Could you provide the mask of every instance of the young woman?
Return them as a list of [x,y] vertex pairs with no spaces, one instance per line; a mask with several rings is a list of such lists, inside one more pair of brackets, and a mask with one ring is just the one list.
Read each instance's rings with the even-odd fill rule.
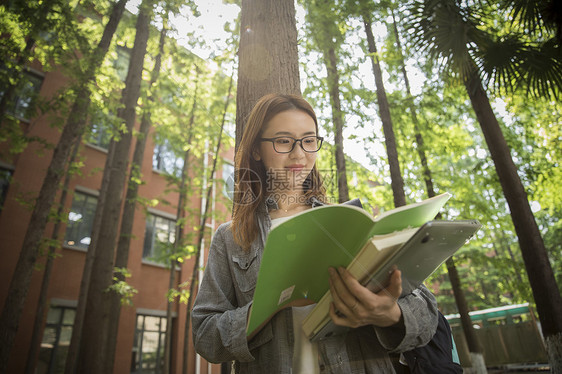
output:
[[325,200],[325,193],[315,164],[317,152],[322,144],[315,113],[310,105],[299,96],[272,94],[260,99],[249,116],[235,161],[238,178],[234,203],[233,220],[219,227],[212,240],[207,266],[192,312],[193,335],[196,352],[213,363],[233,361],[236,373],[394,373],[388,352],[402,352],[427,344],[435,333],[437,324],[437,306],[433,296],[423,285],[409,295],[401,295],[401,282],[399,270],[393,273],[390,284],[386,289],[376,294],[363,287],[345,269],[330,269],[331,290],[334,300],[330,313],[335,324],[353,327],[348,333],[323,339],[316,343],[310,343],[301,331],[300,323],[311,307],[287,308],[278,313],[254,336],[248,339],[245,332],[265,240],[272,224],[296,213],[322,205]]

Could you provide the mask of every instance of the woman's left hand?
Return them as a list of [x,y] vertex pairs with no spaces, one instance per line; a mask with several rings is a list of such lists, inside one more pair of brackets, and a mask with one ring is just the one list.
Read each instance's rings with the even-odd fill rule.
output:
[[362,285],[345,269],[340,267],[339,269],[330,268],[330,288],[333,300],[330,306],[330,315],[335,324],[355,328],[366,325],[373,325],[381,327],[387,327],[399,323],[402,313],[397,303],[397,301],[402,291],[401,278],[401,272],[395,269],[391,276],[389,285],[378,293],[374,293]]

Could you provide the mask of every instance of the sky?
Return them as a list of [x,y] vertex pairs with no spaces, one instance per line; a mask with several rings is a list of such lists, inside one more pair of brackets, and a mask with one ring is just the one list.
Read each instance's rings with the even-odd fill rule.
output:
[[[232,4],[224,4],[222,0],[195,0],[201,15],[195,18],[187,12],[171,20],[178,32],[173,36],[181,44],[203,59],[207,59],[214,54],[219,54],[223,50],[230,47],[227,43],[229,35],[224,29],[224,23],[229,22],[234,22],[240,10],[239,6]],[[368,143],[367,148],[362,138],[376,131],[380,131],[381,123],[376,111],[375,102],[371,107],[364,109],[373,116],[372,123],[368,124],[361,130],[357,130],[358,119],[346,116],[346,128],[344,132],[344,150],[346,154],[367,168],[374,171],[376,166],[371,164],[366,152],[377,157],[387,157],[383,143]],[[366,87],[376,90],[370,63],[366,62],[359,67],[360,77]],[[300,32],[299,24],[303,24],[305,15],[303,9],[297,5],[297,28]],[[419,79],[415,72],[411,73],[410,80],[414,91],[420,87]],[[130,0],[126,8],[135,14],[140,0]],[[188,41],[192,38],[205,40],[204,45],[196,46],[189,46]],[[306,77],[301,68],[301,89],[303,90],[306,83]],[[359,45],[359,40],[349,40],[347,45],[355,46]],[[333,134],[322,134],[329,142],[333,142]],[[330,118],[330,113],[316,113],[320,116]],[[351,135],[358,135],[358,138],[350,139]],[[374,32],[376,36],[378,31],[375,25]],[[193,36],[188,36],[188,32],[194,32]],[[364,53],[357,48],[359,53]]]
[[[201,15],[197,18],[186,12],[172,20],[177,30],[175,37],[179,43],[183,45],[203,59],[207,59],[214,54],[219,54],[223,50],[230,47],[227,42],[229,35],[224,29],[225,22],[234,22],[240,10],[238,6],[233,4],[224,4],[222,0],[194,0]],[[378,135],[379,143],[369,142],[365,145],[364,137],[370,133],[381,132],[381,123],[376,110],[376,103],[364,109],[372,118],[372,122],[368,124],[361,131],[356,129],[358,119],[346,115],[346,127],[344,131],[344,152],[353,159],[372,171],[376,171],[377,166],[372,164],[367,154],[383,159],[387,158],[385,148],[382,142],[384,138],[382,134]],[[416,95],[420,94],[424,79],[423,74],[410,65],[406,67],[411,86],[412,93]],[[376,90],[370,62],[366,62],[359,67],[360,77],[366,87]],[[509,122],[510,116],[505,110],[505,103],[498,98],[492,105],[494,109],[505,121]],[[304,36],[300,34],[303,27],[299,26],[304,23],[305,13],[303,9],[297,5],[296,12],[297,29],[299,33],[299,38]],[[469,151],[469,155],[482,159],[489,157],[487,149],[478,148]],[[385,31],[375,24],[373,26],[376,42],[381,44]],[[127,5],[127,9],[133,13],[137,13],[137,7],[141,0],[130,0]],[[357,53],[364,53],[358,48],[360,35],[355,34],[356,40],[346,39],[348,46],[357,46]],[[205,40],[203,45],[193,47],[188,45],[189,38]],[[301,90],[304,90],[306,79],[301,68]],[[541,209],[537,202],[532,202],[532,208],[534,212]],[[333,135],[320,133],[329,141],[333,143]],[[331,117],[329,113],[316,113],[327,118]],[[359,135],[354,139],[349,139],[350,135]],[[187,36],[189,32],[194,32],[193,36]],[[388,175],[386,182],[391,183]],[[386,87],[391,90],[396,88]],[[466,126],[472,126],[468,122]]]

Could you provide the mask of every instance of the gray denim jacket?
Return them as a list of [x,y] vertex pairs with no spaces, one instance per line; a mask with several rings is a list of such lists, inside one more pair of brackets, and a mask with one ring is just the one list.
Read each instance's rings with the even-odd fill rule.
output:
[[[193,339],[196,351],[207,360],[214,363],[233,361],[237,373],[291,373],[294,338],[291,308],[280,310],[252,340],[247,341],[245,332],[248,313],[252,300],[265,241],[271,226],[271,220],[268,213],[269,209],[276,206],[275,201],[267,200],[265,206],[257,214],[260,234],[247,253],[235,243],[229,222],[221,225],[213,237],[207,264],[198,294],[192,312]],[[403,324],[384,328],[365,326],[352,330],[345,334],[323,339],[318,343],[319,367],[321,373],[395,373],[387,352],[402,352],[427,344],[435,333],[438,321],[436,300],[426,287],[422,286],[397,300],[403,316]],[[310,202],[312,207],[323,205],[313,197]]]

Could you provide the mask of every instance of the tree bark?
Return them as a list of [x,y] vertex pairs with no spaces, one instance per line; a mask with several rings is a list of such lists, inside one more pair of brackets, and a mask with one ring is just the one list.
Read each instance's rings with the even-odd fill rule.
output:
[[204,210],[202,216],[198,237],[194,263],[188,299],[186,318],[184,336],[184,360],[182,368],[182,374],[187,374],[188,364],[188,352],[190,321],[190,314],[194,298],[195,291],[195,287],[198,283],[199,261],[201,254],[202,244],[205,232],[205,228],[214,182],[213,184],[214,175],[216,171],[217,161],[220,156],[220,152],[222,136],[226,119],[226,115],[229,103],[230,103],[231,91],[233,83],[233,76],[231,76],[228,91],[228,93],[224,108],[220,131],[219,133],[212,166],[209,178],[210,184],[207,190]]
[[379,113],[383,126],[383,130],[385,138],[385,142],[389,164],[391,180],[391,185],[393,193],[395,207],[406,205],[404,189],[404,183],[401,172],[399,162],[395,136],[387,98],[382,78],[382,74],[377,54],[376,45],[372,31],[371,20],[367,15],[363,14],[363,21],[367,37],[369,55],[371,59],[373,72],[375,78],[377,98],[379,109]]
[[[133,179],[129,179],[123,212],[121,225],[115,259],[115,268],[125,268],[128,266],[130,243],[131,240],[139,186]],[[108,339],[106,347],[106,361],[105,373],[111,373],[114,364],[121,305],[121,295],[112,292],[109,297],[111,298],[110,305],[108,332]],[[136,173],[140,176],[142,163],[144,156],[146,141],[152,124],[151,117],[151,107],[145,108],[143,110],[139,131],[136,141],[131,168],[131,174]],[[166,28],[162,27],[159,43],[159,52],[155,59],[155,64],[151,76],[151,80],[148,88],[149,92],[147,100],[152,103],[154,99],[150,91],[156,82],[160,73],[161,63],[161,59],[164,52],[164,45],[166,37]],[[123,281],[126,279],[120,272],[114,274],[118,281]]]
[[[93,222],[92,227],[91,241],[86,255],[78,298],[78,304],[76,310],[71,339],[66,359],[65,368],[65,374],[77,374],[77,369],[79,352],[82,339],[82,330],[84,319],[86,312],[86,300],[88,295],[89,285],[95,257],[95,249],[99,234],[102,218],[99,212],[104,205],[108,183],[110,169],[104,169],[102,179],[102,181]],[[107,159],[112,159],[115,148],[115,143],[112,139],[110,143],[107,155]]]
[[402,51],[402,46],[400,36],[393,9],[391,6],[391,11],[393,22],[393,27],[398,51],[400,58],[401,69],[405,84],[408,104],[412,116],[412,120],[414,127],[416,142],[416,148],[422,167],[422,171],[428,197],[430,198],[436,195],[433,184],[432,174],[428,164],[425,143],[421,131],[416,109],[411,91],[409,80],[406,69],[404,58]]
[[315,43],[318,50],[322,53],[322,57],[327,73],[327,84],[333,125],[334,139],[334,155],[336,170],[335,179],[336,177],[338,192],[338,201],[341,203],[349,200],[349,194],[346,171],[346,164],[343,141],[344,115],[341,104],[340,95],[340,78],[338,70],[339,57],[338,56],[342,40],[342,36],[339,29],[338,20],[331,12],[326,12],[326,9],[331,9],[336,5],[330,0],[321,0],[307,3],[307,20],[309,24],[310,34]]
[[502,243],[505,247],[514,266],[514,271],[518,281],[521,284],[523,284],[523,280],[521,274],[519,266],[516,266],[517,262],[514,255],[512,248],[511,250],[511,245],[505,241],[505,238],[502,232],[502,237],[501,241]]
[[151,1],[144,0],[140,7],[137,19],[135,40],[131,56],[123,97],[124,108],[120,112],[120,116],[124,123],[126,129],[120,134],[121,138],[115,145],[115,152],[113,158],[106,163],[105,168],[110,170],[109,177],[107,181],[107,193],[103,207],[97,210],[95,214],[101,214],[101,224],[94,250],[96,254],[93,265],[86,303],[86,312],[84,319],[81,345],[78,366],[80,373],[104,373],[107,358],[105,347],[109,338],[108,334],[110,302],[106,292],[112,281],[115,250],[118,226],[123,198],[123,191],[128,168],[129,151],[132,139],[132,135],[135,119],[135,112],[140,91],[144,61],[149,33],[149,25],[152,14],[152,5]]
[[482,349],[472,327],[472,323],[468,311],[469,311],[465,296],[461,286],[460,279],[453,258],[449,258],[446,262],[450,281],[454,290],[460,290],[460,292],[454,292],[455,301],[458,307],[462,326],[468,346],[470,352],[477,353],[482,353]]
[[[189,335],[190,337],[189,330],[189,320],[186,316],[186,325],[184,333],[184,342],[183,353],[182,372],[186,370],[188,363],[188,357]],[[186,151],[184,160],[184,170],[183,174],[187,175],[187,168],[185,167],[185,163],[187,163],[189,158],[189,151]],[[189,143],[191,143],[192,133],[190,126]],[[169,320],[171,321],[171,308],[169,312],[167,309],[167,315],[170,314]],[[180,187],[180,191],[185,188],[185,184],[183,180],[182,187]],[[170,277],[170,288],[173,286],[172,281],[172,277]],[[187,313],[189,317],[189,310],[188,308]],[[183,229],[179,232],[183,234]],[[176,241],[178,240],[178,236],[176,236]],[[193,121],[193,116],[190,120]],[[172,345],[168,342],[167,343],[168,345]],[[166,338],[168,341],[168,334]]]
[[[36,363],[40,348],[44,320],[46,316],[45,313],[48,308],[47,301],[47,296],[57,247],[51,245],[48,251],[47,258],[44,270],[35,316],[32,336],[29,348],[25,370],[25,374],[34,374]],[[64,213],[64,209],[68,193],[68,187],[70,182],[71,172],[71,165],[77,156],[81,141],[81,137],[78,137],[75,141],[63,184],[62,191],[59,201],[59,206],[57,210],[57,221],[53,228],[51,239],[58,242],[61,223],[61,218]]]
[[296,19],[294,0],[265,0],[259,1],[241,0],[241,21],[237,96],[236,125],[236,148],[239,144],[248,115],[258,99],[267,94],[274,93],[301,94],[298,61]]
[[465,80],[465,86],[488,147],[498,175],[503,192],[511,212],[511,216],[518,238],[527,273],[535,300],[543,334],[547,343],[552,372],[562,371],[562,367],[558,366],[562,363],[562,320],[562,298],[560,294],[542,237],[535,220],[528,201],[526,192],[517,173],[517,169],[511,157],[510,151],[481,82],[477,73],[473,71]]
[[334,138],[335,151],[336,173],[338,189],[338,202],[342,203],[349,200],[349,194],[346,171],[346,166],[343,142],[343,130],[344,124],[343,115],[341,107],[339,81],[339,74],[337,68],[337,58],[334,46],[330,46],[328,49],[323,51],[324,59],[327,70],[327,78],[329,90],[331,107],[332,107],[332,118],[334,125],[335,140]]
[[[185,203],[187,199],[187,185],[189,169],[190,152],[193,135],[193,127],[195,120],[195,111],[197,106],[199,75],[199,71],[196,67],[196,78],[193,103],[192,105],[188,128],[188,136],[187,143],[188,147],[184,154],[184,161],[179,189],[179,196],[177,208],[177,212],[176,233],[174,245],[174,252],[177,252],[178,245],[183,245],[184,226],[185,224],[182,220],[185,216]],[[172,312],[173,302],[168,299],[166,314],[166,334],[164,350],[164,364],[163,373],[168,374],[170,369],[172,332]],[[176,262],[175,260],[170,263],[169,289],[175,288],[176,274],[175,270]],[[183,360],[187,360],[186,356]]]
[[0,348],[0,374],[6,371],[11,349],[17,332],[20,318],[31,280],[33,267],[37,259],[40,243],[48,220],[48,216],[56,194],[72,145],[77,137],[81,135],[86,125],[87,112],[90,102],[90,88],[95,80],[95,75],[105,56],[124,9],[127,0],[120,0],[114,7],[99,44],[89,57],[88,67],[67,121],[55,150],[35,204],[15,270],[10,285],[0,320],[0,340],[2,344]]

